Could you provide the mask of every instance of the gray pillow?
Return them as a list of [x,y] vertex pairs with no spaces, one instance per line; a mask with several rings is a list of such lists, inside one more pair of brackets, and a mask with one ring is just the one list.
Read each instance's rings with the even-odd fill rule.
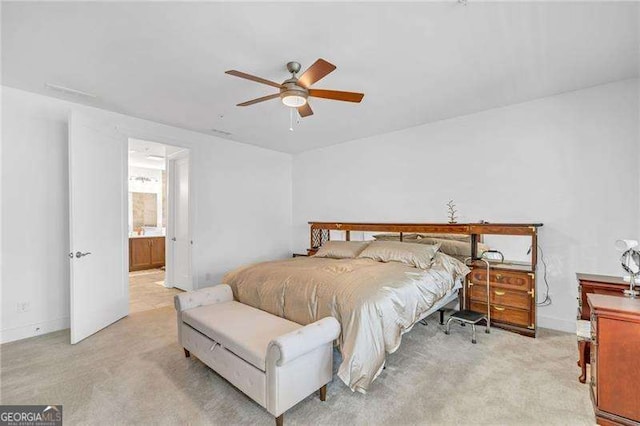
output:
[[438,244],[432,245],[408,243],[396,241],[373,241],[360,253],[359,258],[367,258],[382,262],[400,262],[417,268],[424,269],[430,268],[434,257],[439,248]]
[[[421,244],[426,244],[430,245],[435,244],[440,244],[440,252],[463,260],[471,256],[471,243],[468,241],[446,240],[447,239],[430,238],[426,237],[416,240],[416,243]],[[487,245],[478,242],[478,254],[489,249]]]

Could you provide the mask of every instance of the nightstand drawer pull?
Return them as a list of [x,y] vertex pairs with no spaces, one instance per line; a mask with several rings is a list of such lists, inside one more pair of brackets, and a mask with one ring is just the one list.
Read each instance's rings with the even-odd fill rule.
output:
[[495,290],[495,295],[498,296],[502,296],[506,294],[504,291],[501,291]]
[[494,306],[494,309],[498,311],[504,311],[505,309],[504,307],[496,306]]

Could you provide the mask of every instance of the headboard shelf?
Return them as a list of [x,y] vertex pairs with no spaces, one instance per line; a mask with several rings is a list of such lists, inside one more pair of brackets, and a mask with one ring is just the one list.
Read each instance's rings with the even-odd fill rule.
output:
[[476,235],[488,234],[511,235],[535,235],[539,227],[544,225],[541,223],[458,223],[454,224],[446,223],[369,223],[347,222],[318,222],[312,221],[308,223],[311,229],[326,230],[352,231],[375,232],[430,233],[448,233]]
[[309,252],[313,253],[325,242],[330,240],[332,231],[345,231],[345,240],[351,240],[351,231],[363,232],[399,233],[402,241],[404,233],[463,234],[471,236],[471,257],[476,260],[479,256],[478,249],[478,243],[483,241],[483,235],[526,236],[531,236],[532,258],[532,266],[534,270],[537,262],[537,236],[538,228],[542,227],[543,223],[489,223],[485,222],[479,223],[400,223],[364,222],[352,222],[326,221],[320,222],[310,221],[310,247]]

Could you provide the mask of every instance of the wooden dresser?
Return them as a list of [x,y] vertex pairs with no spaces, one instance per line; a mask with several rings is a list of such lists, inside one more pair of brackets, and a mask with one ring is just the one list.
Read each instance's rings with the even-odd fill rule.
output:
[[591,378],[590,391],[597,423],[601,425],[640,425],[640,365],[638,361],[640,353],[640,300],[623,297],[598,294],[587,294],[587,304],[591,313],[592,350],[591,359]]
[[578,310],[577,319],[590,320],[590,309],[587,300],[587,294],[602,294],[622,297],[624,290],[629,288],[629,283],[624,281],[621,277],[591,274],[577,273],[576,275],[578,282]]

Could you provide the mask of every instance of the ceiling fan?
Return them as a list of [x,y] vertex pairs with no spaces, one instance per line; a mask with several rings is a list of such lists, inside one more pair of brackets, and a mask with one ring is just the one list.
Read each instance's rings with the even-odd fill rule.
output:
[[292,108],[296,108],[301,117],[305,117],[314,114],[308,102],[308,97],[315,97],[343,101],[359,103],[363,99],[364,94],[360,93],[320,89],[313,89],[309,87],[336,69],[336,66],[322,59],[318,59],[315,63],[310,66],[300,77],[296,77],[302,67],[299,62],[288,62],[286,66],[287,70],[291,73],[291,77],[280,84],[272,81],[248,74],[235,70],[231,70],[224,72],[227,74],[275,87],[279,89],[279,93],[265,96],[238,104],[237,106],[247,106],[280,97],[284,105]]

